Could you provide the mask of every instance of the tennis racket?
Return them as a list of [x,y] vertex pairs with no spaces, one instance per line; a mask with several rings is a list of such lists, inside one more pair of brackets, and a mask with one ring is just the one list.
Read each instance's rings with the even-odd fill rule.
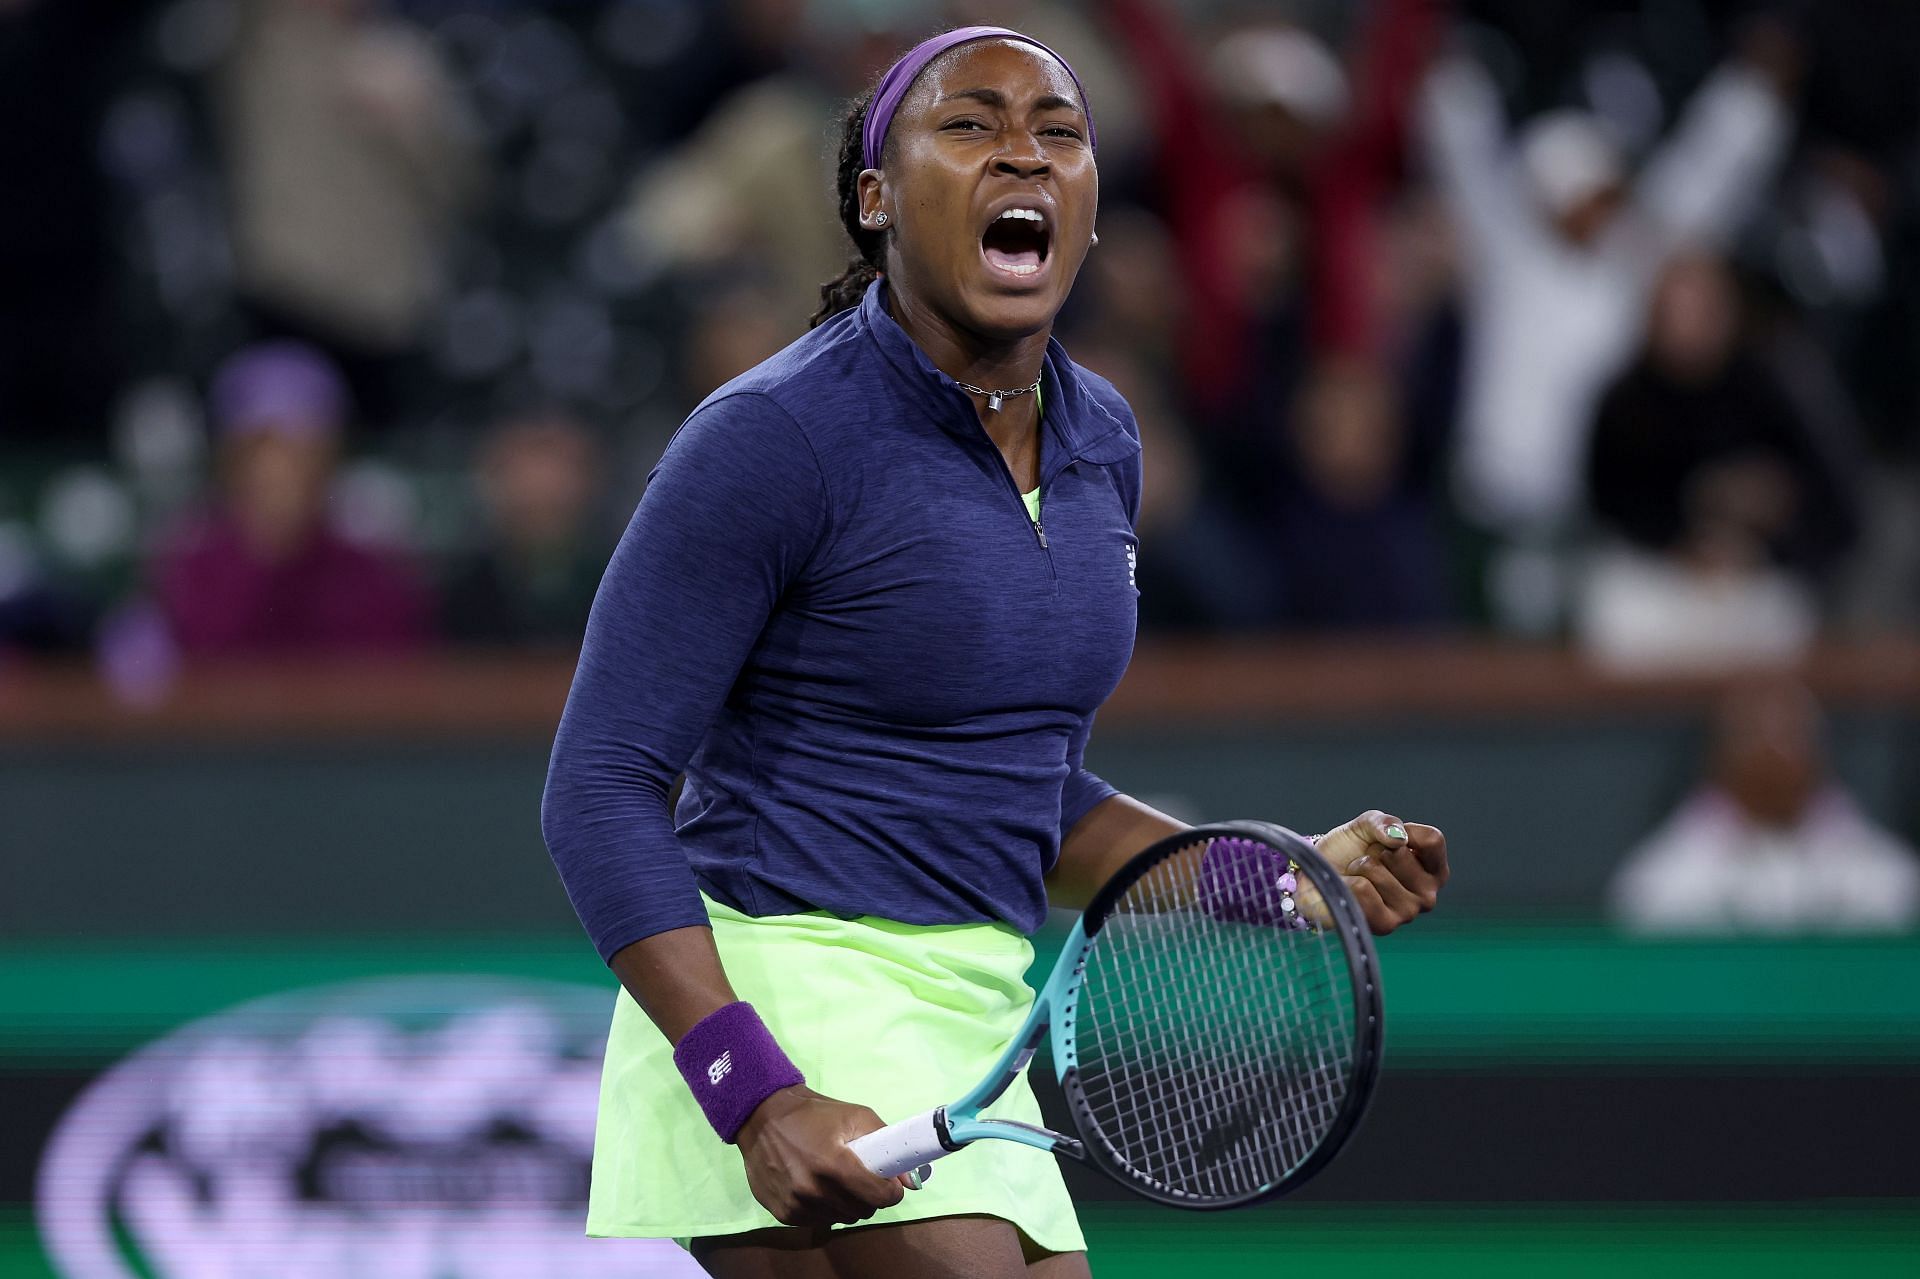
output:
[[[1211,1210],[1252,1204],[1296,1189],[1328,1163],[1352,1133],[1372,1094],[1382,1053],[1382,1000],[1372,939],[1350,890],[1304,838],[1273,824],[1239,821],[1197,827],[1160,841],[1134,858],[1102,888],[1080,917],[1019,1035],[982,1081],[959,1099],[856,1139],[849,1144],[875,1174],[897,1177],[984,1139],[1012,1140],[1090,1163],[1148,1199],[1180,1207]],[[982,1115],[1025,1068],[1049,1030],[1053,1060],[1077,1136]]]

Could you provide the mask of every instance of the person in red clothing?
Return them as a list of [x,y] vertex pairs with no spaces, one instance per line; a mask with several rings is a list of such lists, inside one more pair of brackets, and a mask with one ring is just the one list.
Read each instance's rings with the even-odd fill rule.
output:
[[328,497],[349,406],[344,381],[325,356],[301,343],[276,342],[248,347],[228,360],[215,378],[209,411],[218,438],[219,488],[212,502],[174,531],[156,561],[152,585],[168,629],[185,658],[399,652],[417,649],[429,639],[430,601],[419,575],[396,556],[353,543],[328,518]]
[[[1376,254],[1374,213],[1401,176],[1407,150],[1410,103],[1451,7],[1442,0],[1375,0],[1360,11],[1349,66],[1305,30],[1271,22],[1254,22],[1222,39],[1206,61],[1190,47],[1165,0],[1112,0],[1100,11],[1129,57],[1153,126],[1153,166],[1166,220],[1180,250],[1187,316],[1181,355],[1184,377],[1204,421],[1270,397],[1274,388],[1253,386],[1271,359],[1258,349],[1262,310],[1273,311],[1290,272],[1306,272],[1299,341],[1313,357],[1376,358],[1381,354],[1380,318],[1373,313],[1369,272]],[[1248,244],[1261,248],[1263,261],[1246,261]],[[1290,237],[1305,242],[1307,250],[1286,247]]]

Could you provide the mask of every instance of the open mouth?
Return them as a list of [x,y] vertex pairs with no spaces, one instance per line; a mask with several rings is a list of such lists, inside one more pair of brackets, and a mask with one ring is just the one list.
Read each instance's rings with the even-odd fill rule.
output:
[[988,264],[995,269],[1017,278],[1038,276],[1047,258],[1050,244],[1050,228],[1044,215],[1037,210],[1026,208],[1006,209],[987,226],[982,238],[982,252]]

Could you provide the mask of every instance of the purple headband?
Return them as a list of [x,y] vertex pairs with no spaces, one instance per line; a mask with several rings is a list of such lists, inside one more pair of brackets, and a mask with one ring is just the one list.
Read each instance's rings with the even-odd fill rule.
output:
[[928,39],[907,52],[888,70],[879,83],[867,112],[863,132],[863,167],[879,168],[882,148],[894,114],[917,76],[929,62],[955,46],[980,39],[1008,39],[1027,43],[1052,56],[1066,69],[1081,97],[1083,110],[1087,112],[1089,149],[1096,147],[1095,132],[1084,89],[1072,67],[1055,51],[1037,39],[1006,28],[990,26],[968,26],[948,31]]

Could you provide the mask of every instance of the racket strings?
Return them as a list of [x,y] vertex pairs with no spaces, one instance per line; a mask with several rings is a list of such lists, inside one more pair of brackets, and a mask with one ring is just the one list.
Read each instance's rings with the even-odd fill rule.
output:
[[[1283,1109],[1277,1115],[1261,1114],[1274,1089],[1288,1085],[1259,1061],[1259,1046],[1250,1040],[1241,1017],[1198,1027],[1192,1000],[1177,1000],[1172,1006],[1179,1017],[1170,1028],[1162,1017],[1156,1030],[1177,1045],[1187,1064],[1184,1070],[1157,1069],[1146,1075],[1146,1088],[1127,1086],[1139,1082],[1123,1074],[1116,1076],[1117,1117],[1131,1120],[1158,1158],[1140,1161],[1163,1182],[1187,1181],[1197,1193],[1220,1196],[1250,1193],[1277,1180],[1312,1144],[1326,1114],[1325,1106]],[[1218,950],[1185,946],[1169,948],[1165,961],[1205,974],[1214,990],[1222,989],[1219,967],[1236,959]],[[1249,1140],[1263,1117],[1295,1138],[1276,1145]],[[1136,1065],[1155,1056],[1141,1050],[1136,1036],[1122,1036],[1119,1043]],[[1209,1148],[1208,1135],[1226,1125],[1235,1138],[1230,1146]],[[1272,1024],[1275,1010],[1270,1006],[1250,1010],[1256,1019]],[[1308,1067],[1312,1074],[1325,1077],[1327,1069]]]
[[1118,1163],[1172,1193],[1217,1200],[1250,1196],[1277,1184],[1310,1155],[1337,1120],[1351,1072],[1354,1032],[1346,951],[1333,935],[1231,920],[1279,917],[1277,875],[1201,885],[1200,870],[1206,847],[1203,842],[1178,852],[1130,888],[1103,924],[1088,958],[1076,1015],[1079,1085],[1095,1137]]
[[[1245,1022],[1233,1016],[1225,1021],[1226,1033],[1210,1043],[1195,1032],[1190,1018],[1182,1028],[1183,1036],[1202,1064],[1204,1113],[1209,1122],[1218,1123],[1259,1098],[1266,1081],[1252,1069],[1255,1046],[1248,1042]],[[1254,1188],[1241,1183],[1242,1174],[1258,1171],[1263,1151],[1252,1149],[1247,1156],[1229,1155],[1227,1159],[1208,1166],[1202,1165],[1203,1144],[1188,1140],[1184,1152],[1189,1174],[1214,1193],[1236,1194]],[[1197,972],[1212,989],[1226,989],[1232,984],[1228,973],[1237,969],[1241,955],[1223,955],[1220,948],[1193,944],[1195,939],[1184,935],[1176,952],[1176,962]],[[1161,900],[1150,903],[1163,913],[1171,903]],[[1252,1162],[1252,1169],[1240,1166]]]

